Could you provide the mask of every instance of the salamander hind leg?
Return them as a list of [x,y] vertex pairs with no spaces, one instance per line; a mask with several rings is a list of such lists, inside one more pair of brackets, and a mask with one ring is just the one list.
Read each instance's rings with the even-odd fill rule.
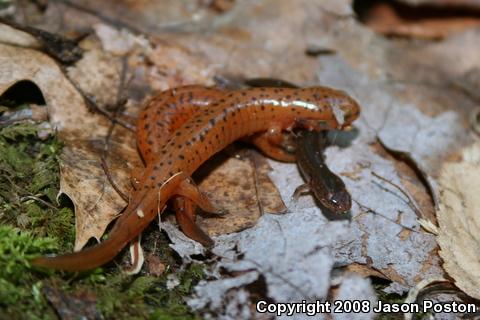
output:
[[212,247],[214,245],[214,241],[209,237],[207,233],[198,226],[195,222],[195,215],[196,205],[190,200],[182,196],[176,196],[173,200],[173,205],[175,212],[178,225],[179,224],[180,228],[186,236],[200,243],[204,246],[208,248]]
[[291,140],[282,132],[280,128],[274,127],[266,132],[260,133],[253,136],[249,138],[249,141],[257,147],[261,151],[267,156],[279,161],[284,162],[295,162],[296,160],[294,153],[286,150],[293,148],[291,144]]

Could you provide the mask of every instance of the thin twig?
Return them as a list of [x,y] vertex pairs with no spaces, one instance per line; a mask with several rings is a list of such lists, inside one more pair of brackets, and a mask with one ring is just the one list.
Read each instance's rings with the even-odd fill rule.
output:
[[145,32],[136,27],[121,20],[115,18],[109,17],[95,10],[77,3],[78,2],[66,0],[50,0],[52,1],[63,4],[74,9],[88,14],[93,16],[106,23],[113,26],[118,29],[123,28],[128,30],[136,34],[145,34]]
[[121,198],[127,202],[129,202],[129,198],[126,194],[122,192],[115,182],[114,182],[109,170],[108,166],[104,157],[102,157],[101,160],[101,166],[104,171],[109,182],[114,189],[120,196]]
[[358,201],[354,199],[352,199],[362,210],[366,210],[366,212],[369,212],[382,217],[387,220],[400,226],[408,230],[416,233],[420,233],[420,232],[412,228],[406,226],[386,216],[367,206],[362,204]]
[[[417,215],[421,217],[422,215],[421,210],[416,206],[414,202],[406,191],[404,191],[401,187],[385,178],[376,173],[377,172],[371,171],[372,175],[383,181],[388,184],[389,184],[395,188],[403,194],[407,199],[407,201],[404,200],[406,199],[401,199],[406,202],[409,206]],[[391,192],[390,190],[386,189],[387,190]]]
[[42,199],[36,196],[32,195],[28,195],[20,198],[20,201],[23,202],[26,200],[33,200],[39,202],[48,207],[55,210],[58,210],[58,208],[49,203]]
[[[126,55],[124,55],[121,60],[122,62],[121,70],[119,80],[119,85],[117,91],[116,100],[112,116],[113,120],[117,120],[117,117],[120,111],[124,108],[127,101],[124,97],[125,81],[128,70],[128,59]],[[114,129],[117,122],[112,121],[105,138],[104,152],[103,156],[105,157],[108,151],[108,147],[110,139]]]

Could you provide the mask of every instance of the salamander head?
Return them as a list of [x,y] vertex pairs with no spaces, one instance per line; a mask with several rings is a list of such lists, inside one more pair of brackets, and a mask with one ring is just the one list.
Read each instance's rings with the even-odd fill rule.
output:
[[335,213],[345,213],[351,209],[351,197],[347,190],[342,190],[334,193],[329,193],[326,197],[320,198],[320,201],[323,206]]
[[319,130],[346,129],[350,127],[353,121],[357,119],[360,113],[360,107],[358,103],[344,91],[337,90],[325,87],[317,87],[305,89],[306,93],[311,96],[313,103],[312,105],[321,113],[326,109],[331,109],[332,119],[316,121],[313,119],[309,119],[305,121],[301,121],[303,127],[312,130]]
[[360,108],[359,104],[344,91],[331,90],[330,96],[325,99],[326,103],[330,106],[339,126],[338,129],[344,129],[350,126],[353,121],[357,119],[360,113]]
[[317,172],[317,175],[310,178],[310,190],[314,193],[315,197],[320,203],[324,207],[334,213],[345,213],[351,209],[352,201],[349,193],[340,177],[331,172],[327,166],[324,165],[319,167],[322,170]]

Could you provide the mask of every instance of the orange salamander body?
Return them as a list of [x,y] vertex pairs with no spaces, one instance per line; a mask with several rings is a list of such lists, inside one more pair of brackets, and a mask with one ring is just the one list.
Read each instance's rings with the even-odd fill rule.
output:
[[[177,211],[177,219],[185,219],[178,223],[188,228],[195,228],[191,211],[195,205],[208,212],[218,211],[198,189],[189,178],[201,164],[232,142],[240,138],[250,136],[253,143],[268,155],[280,160],[284,157],[281,146],[282,131],[298,127],[316,131],[346,128],[359,116],[360,106],[344,92],[324,87],[317,87],[300,89],[286,88],[254,88],[231,91],[197,86],[186,86],[161,92],[150,100],[140,115],[137,128],[137,140],[140,152],[147,166],[138,180],[138,184],[126,209],[116,222],[107,239],[99,244],[81,251],[58,256],[46,256],[31,260],[34,265],[70,271],[88,270],[102,265],[113,259],[125,246],[142,232],[157,215],[163,211],[170,199],[174,200]],[[199,230],[190,230],[194,239],[203,243],[208,242],[209,236],[198,234]]]

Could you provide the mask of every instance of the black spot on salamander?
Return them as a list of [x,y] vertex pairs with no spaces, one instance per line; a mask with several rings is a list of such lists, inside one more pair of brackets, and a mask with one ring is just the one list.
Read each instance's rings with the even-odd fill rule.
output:
[[193,94],[194,93],[190,92],[188,94],[188,102],[191,103],[193,99]]
[[150,176],[150,178],[153,182],[156,178],[156,176],[152,176],[154,175]]
[[222,99],[219,100],[219,103],[225,103],[226,101],[226,100],[222,98]]
[[186,125],[185,127],[186,129],[190,129],[192,127],[190,125]]
[[186,141],[186,144],[187,146],[191,146],[192,144],[190,141]]
[[241,94],[242,96],[246,96],[248,94],[244,91],[242,91]]
[[169,175],[170,177],[174,175],[175,174],[171,171],[170,170]]
[[205,138],[204,134],[203,133],[199,135],[200,141],[203,142],[204,142]]
[[162,127],[163,127],[163,123],[161,121],[157,121],[156,124],[157,126]]
[[217,134],[216,133],[215,138],[218,140],[219,139],[219,135]]
[[148,140],[147,142],[149,145],[153,145],[154,142],[152,140]]
[[180,136],[182,134],[181,131],[177,131],[175,134],[176,136]]
[[260,88],[259,90],[263,92],[267,89],[264,88]]
[[221,126],[222,133],[223,132],[225,131],[225,127],[223,126]]
[[253,101],[257,101],[257,96],[256,98],[255,96],[250,99]]
[[162,162],[159,163],[161,164],[159,164],[161,168],[164,164],[163,160]]
[[167,164],[170,165],[172,165],[172,161],[170,160],[168,160]]
[[217,121],[213,118],[209,120],[209,122],[212,126],[215,125],[216,122]]
[[156,170],[160,169],[159,168],[158,166],[154,165],[153,169]]
[[183,155],[179,155],[178,157],[179,159],[184,160],[185,158]]
[[265,105],[261,105],[261,110],[264,111],[265,109]]
[[178,148],[179,149],[183,148],[182,147],[179,143]]
[[286,95],[286,99],[291,99],[291,95]]
[[162,155],[163,154],[166,154],[167,153],[166,150],[161,150]]
[[148,114],[146,112],[143,116],[143,118],[144,120],[148,118]]

